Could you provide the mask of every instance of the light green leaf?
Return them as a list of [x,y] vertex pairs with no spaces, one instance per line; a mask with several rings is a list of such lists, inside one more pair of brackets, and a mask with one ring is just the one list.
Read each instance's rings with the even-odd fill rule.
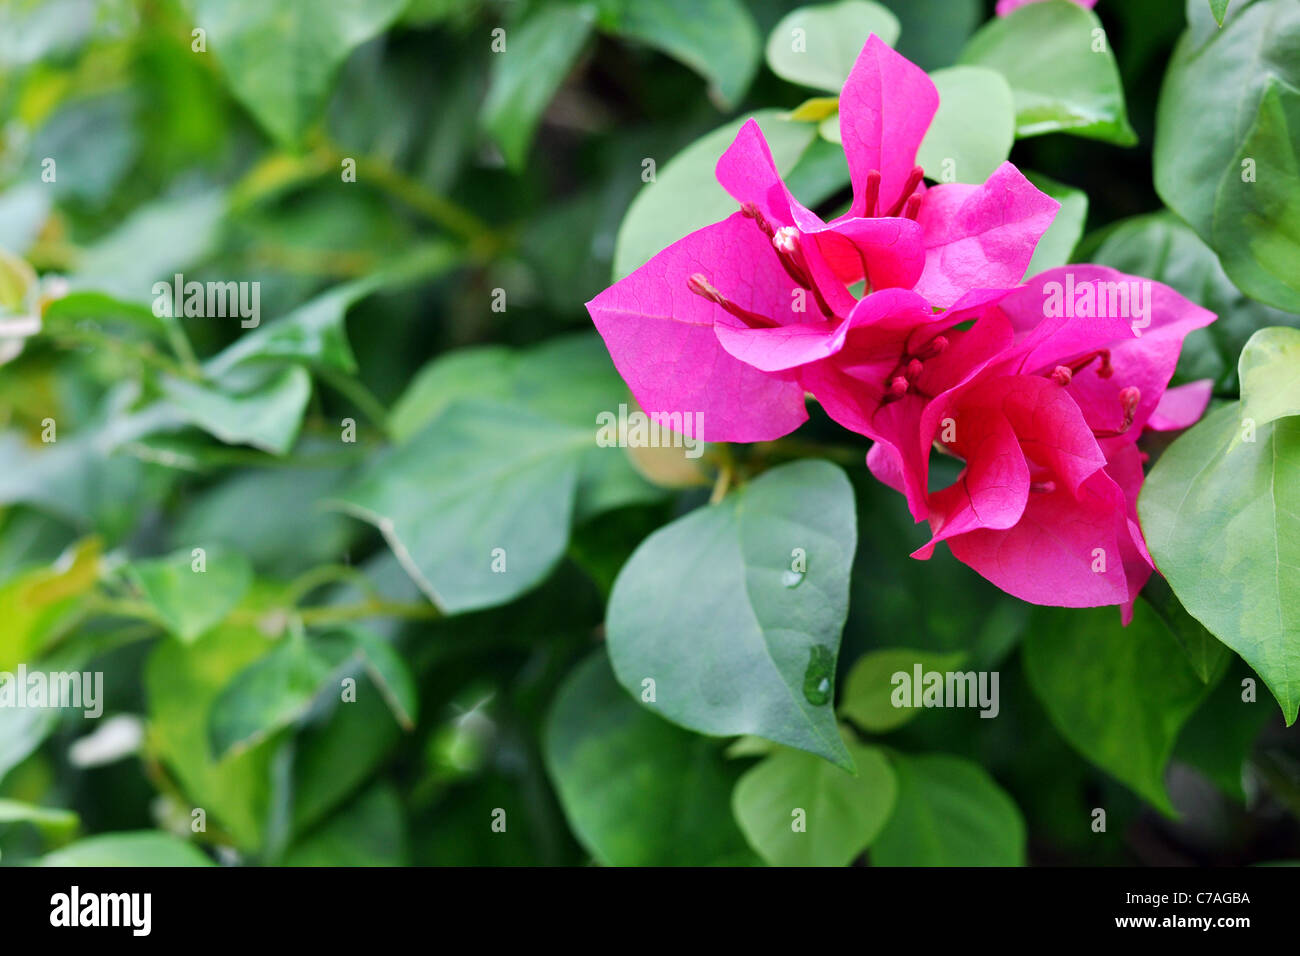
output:
[[[748,117],[744,117],[715,130],[693,143],[659,168],[654,181],[643,186],[630,206],[619,229],[614,256],[614,275],[620,278],[634,271],[662,249],[691,232],[724,218],[737,209],[737,204],[716,181],[714,170],[718,160]],[[769,143],[778,171],[783,173],[791,169],[816,136],[816,126],[792,121],[780,110],[763,110],[753,114]]]
[[85,250],[70,281],[73,291],[93,291],[131,303],[152,303],[155,282],[172,282],[175,273],[203,259],[215,246],[226,207],[226,198],[221,192],[207,191],[176,198],[161,199],[139,208],[112,232]]
[[253,375],[251,383],[244,381],[248,376],[232,376],[216,386],[168,375],[162,376],[160,383],[168,409],[227,444],[247,444],[272,454],[285,455],[296,440],[312,389],[310,374],[302,366],[288,366],[264,375]]
[[52,565],[33,568],[0,585],[0,619],[4,624],[0,631],[0,672],[12,673],[17,664],[33,662],[44,650],[58,630],[75,615],[80,599],[94,587],[100,576],[102,543],[97,537],[84,538],[72,546]]
[[196,27],[205,29],[209,51],[214,54],[233,93],[271,135],[285,144],[295,144],[323,111],[337,70],[355,48],[381,33],[402,13],[409,0],[336,0],[324,5],[311,0],[279,0],[270,4],[257,0],[187,0]]
[[1291,312],[1300,311],[1300,281],[1293,266],[1300,256],[1300,235],[1294,221],[1300,206],[1300,25],[1300,7],[1291,0],[1256,0],[1234,8],[1234,14],[1221,29],[1205,3],[1188,0],[1188,26],[1174,51],[1158,103],[1154,157],[1155,185],[1161,197],[1220,256],[1225,272],[1247,295]]
[[30,756],[53,731],[58,722],[59,712],[53,709],[13,708],[0,708],[0,782],[14,768]]
[[171,633],[186,642],[191,642],[221,622],[243,597],[252,583],[252,567],[241,554],[218,550],[204,551],[204,571],[195,571],[192,550],[182,550],[164,558],[135,562],[128,566],[127,573]]
[[835,2],[801,7],[787,14],[770,33],[766,47],[766,56],[769,67],[780,77],[796,84],[838,93],[869,36],[875,32],[884,43],[892,46],[899,36],[899,21],[887,8],[868,0],[842,0]]
[[194,806],[205,809],[210,830],[220,826],[242,850],[255,851],[261,846],[269,806],[270,746],[258,747],[220,761],[211,756],[207,722],[214,701],[232,678],[271,648],[265,635],[255,628],[224,625],[189,644],[173,641],[158,642],[146,663],[144,683],[149,706],[148,745],[152,755],[166,765]]
[[55,840],[65,839],[76,831],[80,824],[80,819],[77,813],[70,810],[44,807],[9,799],[0,799],[0,824],[29,823],[37,827],[47,838]]
[[522,19],[504,28],[505,51],[492,53],[492,70],[488,94],[482,106],[481,121],[484,128],[500,146],[509,166],[516,170],[522,169],[537,125],[555,93],[569,72],[592,32],[596,12],[593,4],[554,3],[534,6]]
[[839,709],[841,714],[872,733],[888,732],[907,723],[919,714],[910,697],[906,707],[895,707],[892,698],[898,686],[892,676],[900,672],[907,675],[909,682],[914,680],[916,667],[920,666],[922,673],[933,671],[945,673],[959,669],[965,658],[965,653],[944,654],[908,649],[888,649],[866,653],[856,662],[848,675]]
[[603,0],[599,24],[602,30],[645,43],[670,55],[689,66],[709,81],[711,95],[724,108],[732,108],[743,98],[757,68],[760,50],[760,39],[753,18],[741,0]]
[[1295,720],[1300,703],[1300,418],[1292,416],[1256,426],[1244,419],[1240,402],[1218,409],[1180,437],[1160,457],[1143,486],[1138,508],[1149,548],[1158,566],[1187,610],[1257,671],[1273,692],[1289,725]]
[[214,865],[203,853],[191,844],[164,833],[152,831],[139,831],[103,835],[90,837],[48,854],[39,860],[39,865],[49,867],[193,867]]
[[546,766],[572,830],[579,841],[600,863],[613,866],[747,865],[756,861],[730,814],[729,799],[738,771],[723,760],[719,743],[681,730],[635,704],[614,681],[604,654],[597,652],[576,668],[559,691],[546,722],[543,742]]
[[1089,202],[1086,192],[1058,182],[1040,174],[1027,171],[1026,176],[1035,187],[1060,203],[1060,207],[1052,223],[1040,239],[1025,274],[1026,279],[1039,273],[1068,263],[1082,235],[1087,216]]
[[1023,819],[1014,802],[979,765],[960,758],[943,755],[906,756],[898,754],[893,759],[899,787],[894,813],[871,847],[871,863],[880,866],[1018,866],[1024,864],[1026,835]]
[[831,703],[840,637],[847,611],[849,572],[856,543],[856,517],[851,487],[840,469],[823,461],[807,460],[772,469],[714,506],[704,507],[660,529],[644,541],[624,567],[614,585],[607,612],[608,648],[619,682],[638,698],[649,680],[654,682],[656,698],[647,706],[668,719],[699,732],[720,735],[754,734],[825,757],[844,767],[853,766],[838,732]]
[[340,508],[378,528],[406,570],[433,603],[449,614],[504,603],[540,582],[563,554],[567,543],[583,453],[594,445],[595,428],[580,430],[537,415],[520,406],[468,401],[454,403],[413,439],[384,456],[339,503]]
[[633,467],[624,448],[597,446],[598,414],[616,412],[630,398],[597,335],[563,337],[531,350],[516,353],[494,348],[460,350],[439,358],[418,373],[392,412],[391,429],[401,444],[343,495],[338,507],[379,527],[409,574],[440,608],[457,612],[506,602],[542,580],[566,549],[571,523],[607,509],[662,497]]
[[1174,812],[1164,785],[1164,773],[1180,730],[1209,691],[1182,653],[1177,642],[1148,602],[1138,602],[1130,626],[1123,627],[1116,608],[1076,609],[1036,608],[1024,641],[1024,665],[1031,687],[1061,734],[1090,761],[1110,773],[1167,815]]
[[1252,418],[1258,426],[1280,418],[1300,414],[1300,329],[1284,328],[1261,329],[1249,339],[1241,353],[1239,361],[1239,375],[1243,400],[1243,418]]
[[1210,8],[1217,24],[1221,27],[1223,23],[1230,0],[1209,0]]
[[1020,7],[1007,16],[993,19],[971,38],[961,56],[960,63],[989,67],[1002,73],[1012,89],[1016,108],[1018,138],[1061,132],[1132,146],[1138,140],[1127,119],[1119,72],[1101,24],[1093,12],[1067,0],[1047,0]]
[[732,798],[734,815],[749,842],[769,864],[780,866],[846,866],[869,846],[892,812],[896,793],[895,774],[881,750],[850,742],[847,747],[857,768],[856,776],[805,752],[782,748],[747,771],[737,783]]
[[[1237,285],[1259,300],[1295,312],[1300,311],[1300,279],[1296,265],[1300,260],[1300,148],[1300,91],[1271,80],[1259,105],[1257,118],[1222,180],[1213,210],[1212,242],[1228,275]],[[1296,54],[1300,56],[1300,40],[1296,42]]]
[[1011,90],[1003,76],[995,70],[977,66],[957,66],[934,72],[931,76],[940,96],[938,111],[918,150],[916,161],[932,176],[945,182],[982,184],[1008,157],[1015,138],[1016,111]]

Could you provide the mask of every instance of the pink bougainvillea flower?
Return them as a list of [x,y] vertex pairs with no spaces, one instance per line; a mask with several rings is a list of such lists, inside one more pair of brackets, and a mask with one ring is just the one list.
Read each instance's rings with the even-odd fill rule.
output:
[[[854,197],[847,214],[827,223],[797,201],[782,182],[758,124],[746,122],[717,165],[717,179],[741,208],[727,219],[680,239],[586,305],[616,365],[644,410],[653,416],[679,411],[702,412],[703,438],[710,441],[755,441],[781,437],[805,421],[804,390],[830,374],[803,374],[806,366],[827,360],[848,344],[880,333],[907,342],[915,325],[937,332],[933,309],[944,309],[949,326],[970,317],[971,298],[992,302],[1017,284],[1059,205],[1036,189],[1008,162],[980,186],[948,184],[925,188],[915,154],[938,106],[938,94],[928,76],[873,35],[868,39],[839,97],[841,132]],[[912,289],[912,298],[880,295]],[[863,284],[861,301],[849,287]],[[876,331],[856,336],[853,330],[870,327]]]
[[[1000,17],[1006,16],[1014,10],[1031,3],[1040,2],[1040,0],[998,0],[996,8],[996,15]],[[1091,9],[1095,6],[1097,0],[1074,0],[1075,3],[1086,8]]]
[[995,304],[978,323],[1004,321],[1014,341],[965,380],[927,403],[915,438],[920,474],[908,477],[909,458],[886,449],[868,461],[881,480],[911,488],[928,482],[928,452],[933,442],[966,463],[954,485],[926,495],[925,510],[934,537],[915,554],[927,558],[937,542],[946,540],[954,555],[1007,592],[1034,603],[1070,606],[1123,605],[1127,621],[1133,600],[1153,569],[1137,522],[1136,501],[1142,482],[1142,455],[1135,443],[1144,428],[1184,427],[1200,416],[1209,398],[1207,382],[1167,391],[1186,334],[1213,321],[1213,315],[1162,284],[1087,265],[1049,270]]

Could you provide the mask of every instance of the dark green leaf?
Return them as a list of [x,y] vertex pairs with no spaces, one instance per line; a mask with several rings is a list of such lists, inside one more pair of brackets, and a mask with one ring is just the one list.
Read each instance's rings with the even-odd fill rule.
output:
[[1164,773],[1180,730],[1209,691],[1192,667],[1174,637],[1148,603],[1137,602],[1131,625],[1122,627],[1117,609],[1036,609],[1024,642],[1024,662],[1031,686],[1061,734],[1089,760],[1109,772],[1165,813],[1174,813],[1164,783]]
[[617,866],[664,865],[744,865],[755,860],[730,815],[729,799],[737,771],[724,762],[717,742],[682,731],[634,704],[614,681],[604,654],[597,652],[576,668],[559,692],[546,723],[544,742],[547,768],[575,836],[601,864]]
[[712,95],[725,108],[734,107],[744,95],[757,68],[759,55],[759,36],[752,17],[741,0],[605,0],[600,11],[600,29],[658,48],[689,66],[710,81]]
[[493,66],[488,95],[483,104],[481,117],[483,125],[501,148],[508,164],[517,171],[523,167],[536,127],[555,93],[569,72],[592,32],[596,11],[592,4],[553,3],[536,6],[520,20],[502,29],[505,50],[492,50]]
[[957,757],[942,755],[894,756],[893,761],[899,785],[895,810],[871,847],[871,863],[881,866],[1019,866],[1025,861],[1025,826],[1016,804],[979,765]]

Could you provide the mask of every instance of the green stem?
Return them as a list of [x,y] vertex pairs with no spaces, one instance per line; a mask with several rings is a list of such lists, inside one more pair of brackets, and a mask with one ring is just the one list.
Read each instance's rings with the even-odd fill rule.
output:
[[387,437],[389,433],[389,414],[387,409],[359,379],[335,371],[326,367],[322,367],[317,370],[319,375],[328,385],[348,399]]
[[[357,162],[357,179],[372,182],[395,198],[419,212],[431,221],[453,234],[471,242],[481,242],[491,236],[491,229],[477,216],[397,169],[386,161],[375,157],[358,157]],[[336,157],[341,161],[342,155],[335,149]]]

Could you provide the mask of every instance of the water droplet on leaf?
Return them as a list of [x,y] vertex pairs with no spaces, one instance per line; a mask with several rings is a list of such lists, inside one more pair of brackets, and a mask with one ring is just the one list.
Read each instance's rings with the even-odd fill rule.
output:
[[804,677],[803,692],[809,703],[819,706],[827,704],[831,697],[832,686],[831,681],[835,664],[834,656],[830,648],[823,645],[815,645],[809,649],[810,659]]
[[799,586],[804,578],[804,574],[800,572],[791,570],[786,570],[782,576],[782,582],[785,587],[790,588],[795,588]]

